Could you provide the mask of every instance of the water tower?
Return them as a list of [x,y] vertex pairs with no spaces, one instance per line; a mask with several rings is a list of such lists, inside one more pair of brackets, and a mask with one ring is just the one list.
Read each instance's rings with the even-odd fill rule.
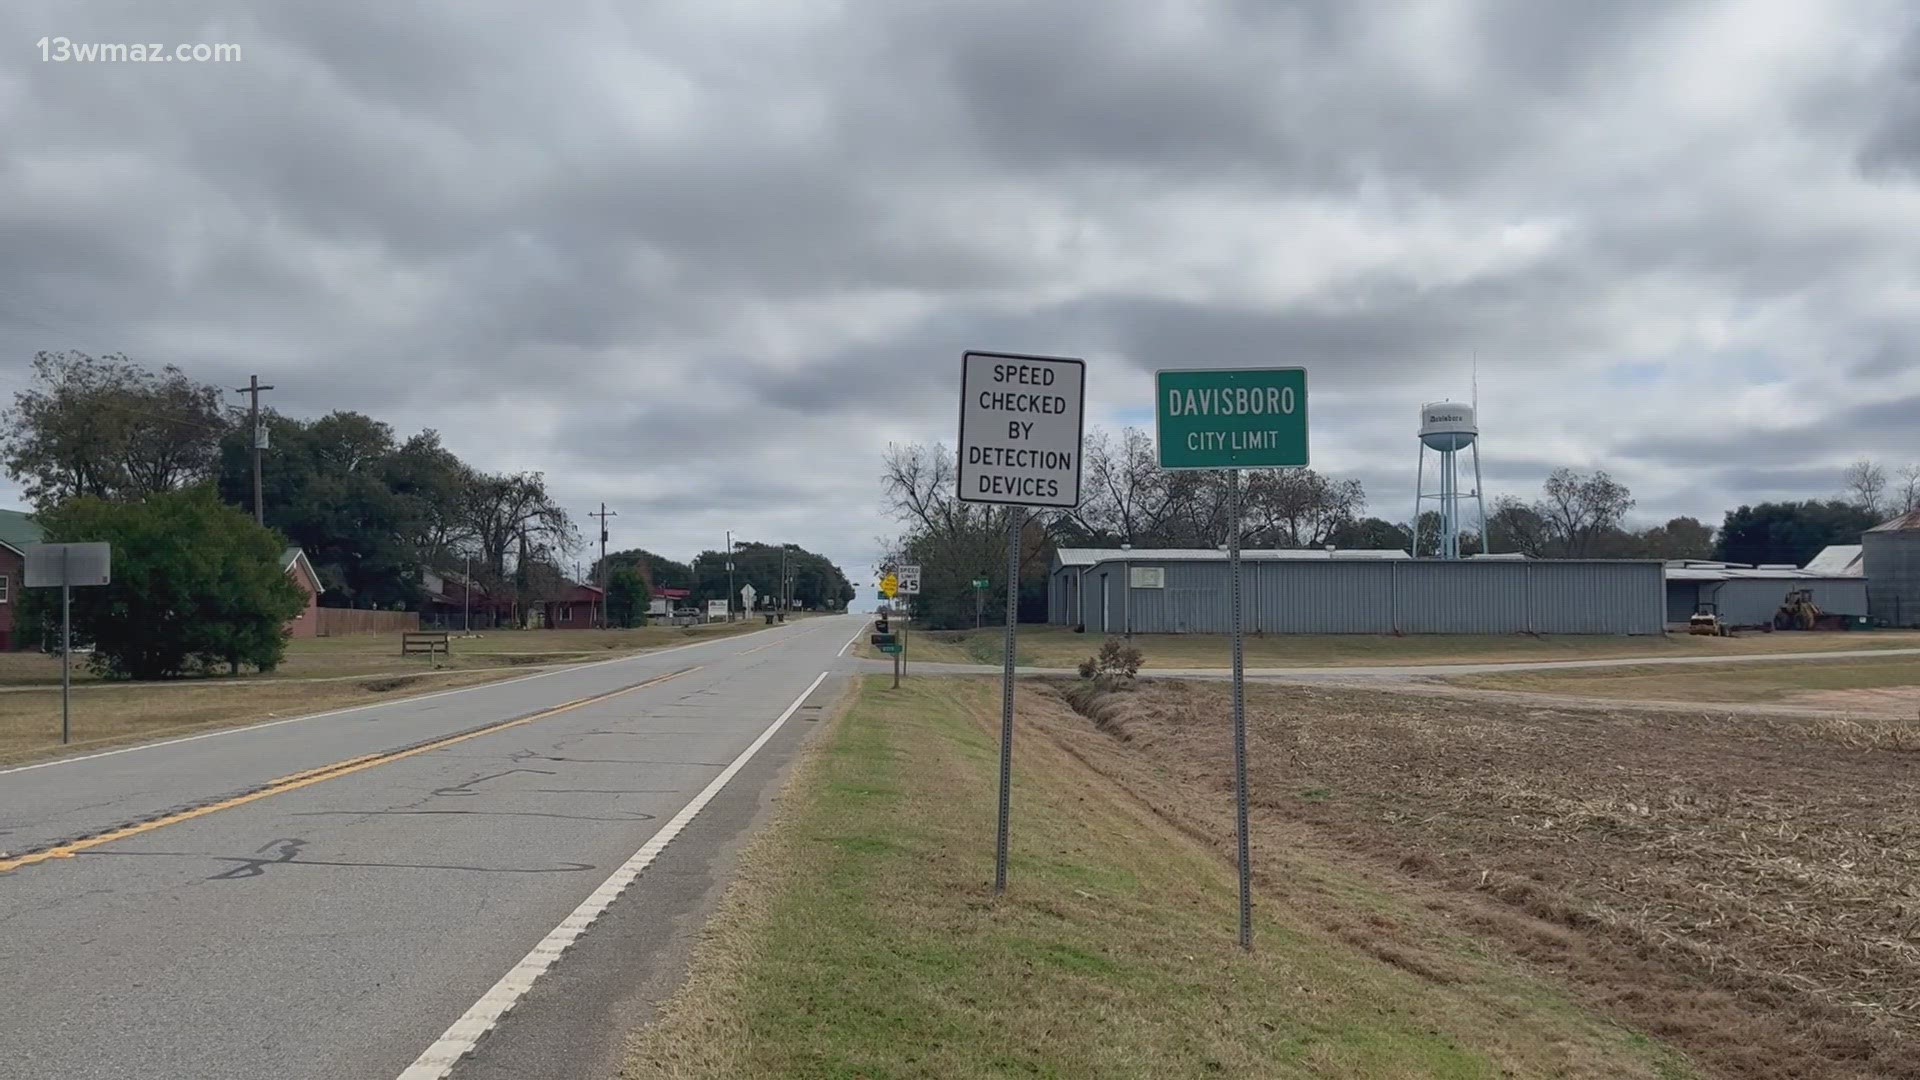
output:
[[[1421,516],[1429,501],[1437,501],[1440,520],[1439,558],[1460,559],[1459,537],[1462,523],[1461,502],[1472,499],[1478,506],[1479,529],[1484,551],[1487,519],[1482,489],[1475,410],[1472,405],[1448,401],[1421,405],[1419,434],[1420,446],[1416,477],[1416,505],[1413,528],[1413,554],[1420,551]],[[1459,453],[1471,449],[1474,479],[1473,491],[1461,491]],[[1428,449],[1437,452],[1436,490],[1429,491],[1425,470]]]

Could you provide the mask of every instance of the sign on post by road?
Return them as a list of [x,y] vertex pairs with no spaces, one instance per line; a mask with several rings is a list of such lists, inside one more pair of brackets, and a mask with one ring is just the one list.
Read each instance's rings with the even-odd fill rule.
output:
[[909,596],[918,595],[921,590],[921,567],[914,565],[900,567],[898,574],[898,590],[901,594]]
[[1241,561],[1241,469],[1306,467],[1309,463],[1306,372],[1300,368],[1244,369],[1160,369],[1155,378],[1156,437],[1160,467],[1170,470],[1225,470],[1227,482],[1233,736],[1240,901],[1239,938],[1242,948],[1252,949],[1249,806],[1244,688],[1244,615]]
[[71,642],[71,588],[104,586],[111,583],[111,548],[106,542],[46,544],[29,545],[25,551],[24,587],[60,587],[62,592],[62,744],[70,743]]
[[1160,467],[1174,470],[1303,467],[1309,465],[1306,372],[1299,368],[1270,369],[1175,369],[1156,372],[1156,424]]
[[1008,855],[1013,725],[1013,702],[1020,568],[1020,540],[1027,507],[1074,508],[1080,504],[1085,390],[1085,363],[1082,359],[968,351],[963,353],[956,492],[961,501],[1007,505],[1008,581],[1002,679],[1002,713],[995,893],[1005,893]]
[[984,577],[979,577],[972,580],[972,587],[976,590],[983,591],[990,587],[990,580]]
[[1074,508],[1080,503],[1081,451],[1083,438],[1085,362],[1078,359],[970,352],[963,356],[962,393],[959,425],[957,495],[963,501],[1032,507]]
[[753,586],[749,583],[742,585],[740,592],[743,605],[743,610],[750,611],[753,609],[754,603],[757,593]]
[[899,582],[897,576],[893,573],[889,573],[882,578],[878,589],[883,596],[891,600],[897,595]]

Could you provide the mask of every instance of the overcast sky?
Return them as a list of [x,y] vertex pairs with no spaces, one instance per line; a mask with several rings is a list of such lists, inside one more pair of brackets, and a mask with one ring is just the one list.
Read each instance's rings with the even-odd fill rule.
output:
[[[879,456],[889,441],[953,440],[960,352],[977,347],[1086,357],[1093,422],[1151,422],[1150,372],[1170,366],[1303,365],[1310,371],[1315,466],[1364,480],[1375,514],[1409,516],[1419,402],[1467,394],[1477,358],[1488,491],[1532,495],[1552,466],[1607,467],[1634,489],[1640,520],[1719,515],[1738,502],[1835,494],[1850,458],[1920,459],[1920,3],[1858,0],[1386,2],[1251,0],[705,0],[509,3],[488,0],[7,0],[0,26],[0,392],[18,389],[36,349],[116,351],[232,386],[258,371],[283,412],[362,409],[408,432],[430,426],[483,468],[543,470],[576,513],[603,499],[619,511],[613,541],[685,557],[736,533],[799,542],[837,557],[857,580],[880,532]],[[83,42],[240,45],[238,63],[43,62],[42,36]]]

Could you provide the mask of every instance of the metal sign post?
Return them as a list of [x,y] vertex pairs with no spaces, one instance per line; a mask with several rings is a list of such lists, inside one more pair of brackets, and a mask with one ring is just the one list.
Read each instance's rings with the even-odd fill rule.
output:
[[71,742],[70,704],[71,682],[71,588],[110,585],[110,544],[90,543],[29,545],[25,553],[24,586],[29,587],[60,587],[62,595],[62,706],[61,739],[63,745]]
[[1003,695],[996,851],[995,893],[1004,894],[1006,887],[1010,821],[1010,789],[1014,709],[1014,691],[1021,536],[1025,513],[1024,508],[1016,507],[1009,511],[1008,536],[1008,580],[1003,649],[1002,691]]
[[976,630],[980,629],[983,621],[984,599],[984,594],[990,583],[986,577],[974,578],[971,583],[976,595]]
[[[1295,468],[1309,465],[1306,371],[1300,368],[1272,369],[1171,369],[1155,373],[1157,457],[1162,470],[1225,470],[1228,489],[1228,546],[1231,604],[1232,727],[1236,807],[1236,842],[1239,879],[1239,945],[1252,950],[1250,833],[1244,681],[1244,610],[1241,559],[1241,468]],[[1133,586],[1129,567],[1129,594]]]
[[1084,423],[1085,361],[1075,358],[968,352],[962,358],[956,497],[962,501],[1009,506],[1007,528],[1008,567],[1002,689],[1003,697],[995,878],[995,894],[1005,894],[1007,876],[1021,533],[1028,507],[1074,508],[1080,504]]
[[1229,497],[1228,520],[1228,542],[1231,601],[1231,623],[1232,715],[1236,804],[1237,855],[1239,875],[1239,942],[1244,951],[1252,949],[1249,820],[1249,802],[1247,778],[1247,741],[1244,694],[1244,621],[1241,556],[1241,491],[1239,470],[1231,469],[1227,471]]
[[[921,567],[917,565],[904,565],[898,571],[899,594],[908,597],[915,597],[921,592]],[[906,666],[906,649],[913,613],[914,600],[908,599],[906,603],[901,629],[900,642],[902,650],[898,663],[903,670]]]

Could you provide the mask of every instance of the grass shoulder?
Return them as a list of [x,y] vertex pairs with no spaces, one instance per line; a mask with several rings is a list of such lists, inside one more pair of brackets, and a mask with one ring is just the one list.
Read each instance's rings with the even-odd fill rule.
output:
[[[985,681],[919,679],[896,692],[875,677],[808,753],[774,824],[751,849],[695,960],[692,976],[658,1022],[635,1035],[626,1076],[1213,1076],[1283,1077],[1690,1076],[1675,1054],[1586,1014],[1542,984],[1450,945],[1444,963],[1379,953],[1290,912],[1281,884],[1262,880],[1255,954],[1235,947],[1235,876],[1215,848],[1181,830],[1053,740],[1024,729],[1018,752],[1010,895],[991,896],[997,703]],[[1420,924],[1411,904],[1345,879],[1356,918]]]

